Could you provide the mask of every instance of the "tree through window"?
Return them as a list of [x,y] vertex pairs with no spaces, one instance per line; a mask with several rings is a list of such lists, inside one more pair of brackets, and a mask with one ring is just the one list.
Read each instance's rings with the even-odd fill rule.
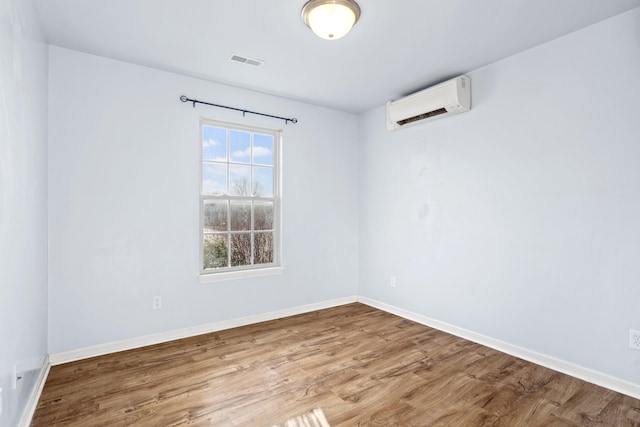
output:
[[279,265],[278,241],[279,235],[278,153],[280,138],[278,131],[211,121],[202,119],[201,124],[202,152],[201,216],[202,227],[201,268],[203,273],[266,267]]

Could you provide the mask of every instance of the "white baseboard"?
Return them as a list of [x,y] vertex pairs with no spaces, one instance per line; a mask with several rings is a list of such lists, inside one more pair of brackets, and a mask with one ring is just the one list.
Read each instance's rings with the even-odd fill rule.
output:
[[366,297],[359,296],[358,301],[364,304],[442,331],[465,339],[548,368],[612,390],[640,400],[640,385],[624,380],[565,361],[499,340],[462,328],[443,322]]
[[79,360],[161,343],[165,342],[233,328],[309,312],[357,302],[359,297],[354,296],[337,299],[301,306],[255,315],[196,326],[128,339],[57,353],[49,355],[50,364],[55,366],[61,364]]
[[255,315],[176,330],[87,347],[49,355],[47,366],[43,368],[38,381],[39,386],[30,399],[30,416],[26,418],[30,421],[36,406],[50,366],[107,354],[146,346],[252,324],[352,303],[359,302],[404,318],[477,343],[548,368],[624,394],[640,400],[640,385],[596,371],[487,336],[415,313],[395,306],[362,296],[347,297]]
[[45,384],[51,366],[48,355],[46,356],[35,383],[19,422],[18,427],[29,427],[36,409]]

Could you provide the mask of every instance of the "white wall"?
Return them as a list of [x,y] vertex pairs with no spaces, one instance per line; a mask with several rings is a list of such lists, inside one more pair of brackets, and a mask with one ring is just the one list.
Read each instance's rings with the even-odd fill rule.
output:
[[[358,177],[357,116],[315,106],[58,48],[50,47],[50,137],[49,160],[50,235],[49,352],[56,353],[109,342],[356,295],[357,291],[357,203]],[[208,284],[198,283],[199,165],[199,116],[283,129],[283,262],[287,269],[283,275]],[[179,96],[184,94],[197,99],[299,119],[297,125],[215,108],[180,103]],[[163,296],[163,309],[152,311],[152,296]]]
[[[41,40],[34,11],[30,1],[2,0],[0,4],[0,387],[2,391],[0,399],[0,426],[15,426],[24,410],[46,356],[47,332],[47,144],[47,47]],[[12,390],[12,372],[16,362],[21,379],[16,390]]]
[[[362,155],[360,179],[360,294],[398,307],[636,383],[640,383],[640,352],[628,348],[628,329],[640,329],[640,102],[640,8],[470,73],[472,80],[473,109],[467,113],[396,132],[386,132],[383,107],[361,115]],[[397,275],[397,289],[389,288],[389,275]]]

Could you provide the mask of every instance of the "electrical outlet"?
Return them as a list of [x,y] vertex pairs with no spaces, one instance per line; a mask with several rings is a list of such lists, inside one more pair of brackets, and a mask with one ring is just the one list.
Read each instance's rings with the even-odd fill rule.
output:
[[154,296],[153,299],[153,308],[154,310],[161,309],[162,305],[162,297],[160,296]]
[[629,347],[636,350],[640,350],[640,331],[633,330],[629,330]]
[[396,277],[394,276],[390,276],[390,287],[395,288],[396,288]]

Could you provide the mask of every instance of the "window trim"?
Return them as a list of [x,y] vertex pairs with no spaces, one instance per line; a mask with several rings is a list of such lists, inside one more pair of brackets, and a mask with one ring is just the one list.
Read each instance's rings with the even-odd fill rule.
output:
[[198,277],[201,284],[235,280],[270,276],[283,274],[286,268],[280,265],[281,266],[246,269],[245,270],[225,271],[221,271],[213,273],[201,274]]
[[[199,204],[199,283],[207,283],[246,278],[268,276],[282,273],[285,269],[282,265],[282,216],[281,211],[282,189],[281,182],[282,166],[281,162],[282,158],[281,152],[282,144],[282,129],[276,129],[236,123],[201,117],[199,123]],[[253,134],[263,134],[273,136],[273,170],[274,174],[273,187],[273,196],[265,197],[242,196],[228,195],[220,196],[203,194],[203,132],[204,126],[211,126],[223,128],[230,130],[237,130],[249,132]],[[204,269],[204,200],[247,201],[272,201],[274,206],[273,237],[273,263],[265,264],[224,267],[219,269]],[[228,235],[234,234],[230,229]],[[228,164],[233,164],[228,158]],[[251,230],[252,235],[257,230]]]

